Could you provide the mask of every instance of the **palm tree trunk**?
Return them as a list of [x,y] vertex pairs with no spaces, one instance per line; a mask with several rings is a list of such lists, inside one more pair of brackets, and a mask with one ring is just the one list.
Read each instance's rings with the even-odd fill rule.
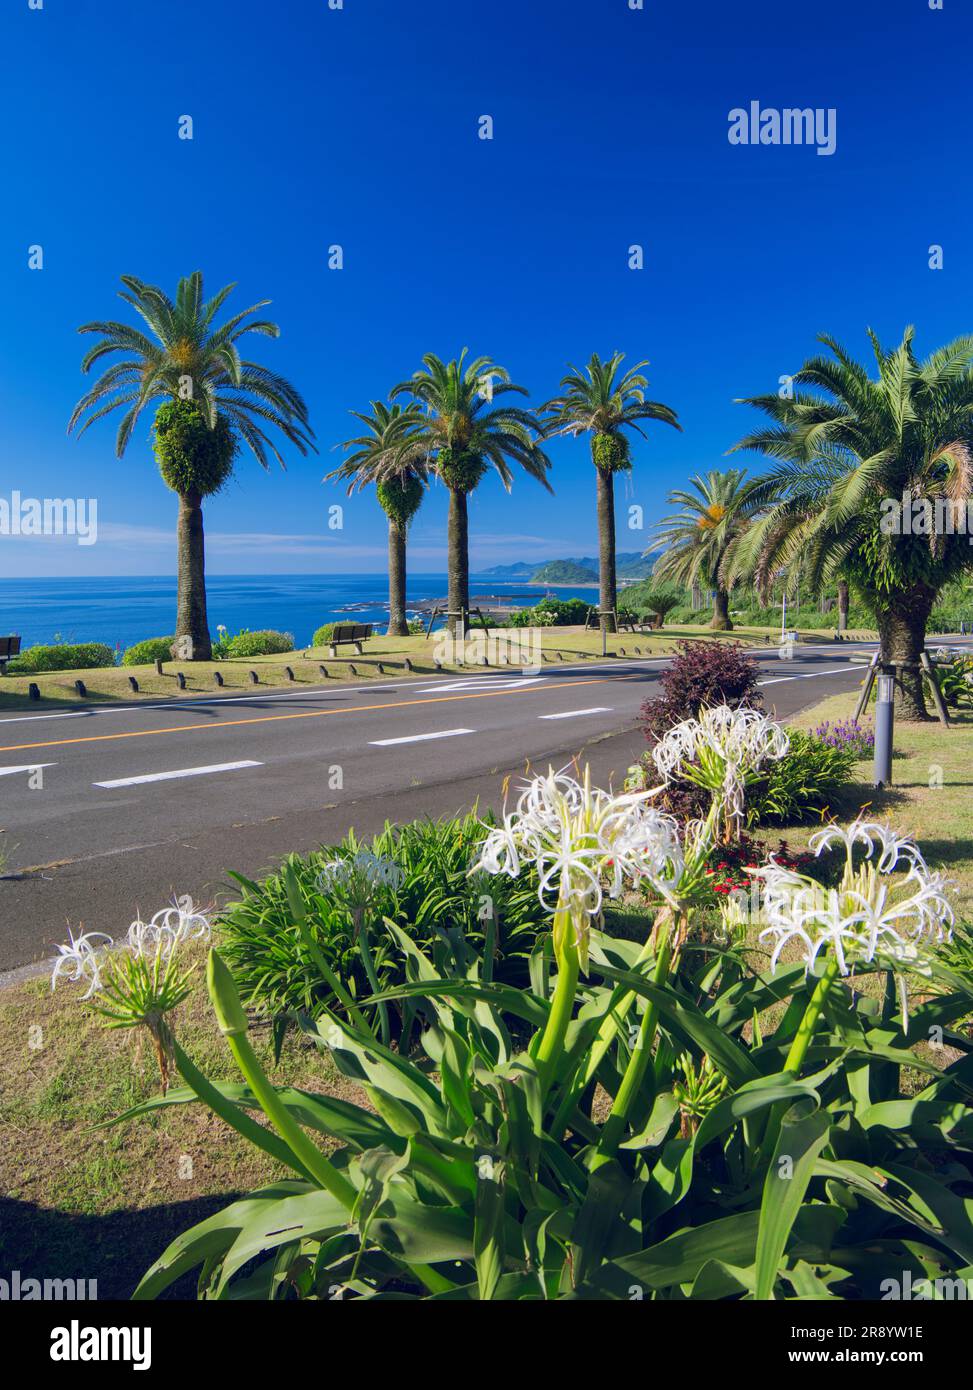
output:
[[448,526],[447,544],[448,550],[448,606],[451,612],[462,615],[451,620],[455,637],[459,640],[465,639],[469,602],[468,539],[468,496],[466,492],[450,488],[449,493]]
[[205,576],[205,547],[201,495],[195,491],[179,494],[179,507],[177,527],[178,579],[176,638],[189,637],[192,643],[192,660],[211,660],[212,654],[207,615]]
[[389,600],[389,621],[387,636],[408,636],[408,626],[405,613],[406,593],[406,528],[390,517],[388,525]]
[[838,628],[839,634],[845,633],[848,628],[849,604],[849,586],[846,580],[840,579],[838,583],[838,609],[839,619]]
[[[614,473],[596,466],[597,482],[597,503],[599,538],[599,605],[603,614],[616,610],[617,602],[616,575],[616,547],[614,501]],[[614,618],[602,616],[601,623],[608,631],[616,631]]]
[[713,616],[709,624],[710,628],[717,630],[732,630],[733,626],[729,613],[729,594],[727,590],[718,586],[714,590],[713,604],[714,608]]
[[925,646],[926,628],[936,594],[923,583],[893,595],[876,613],[880,640],[880,661],[897,666],[897,681],[896,717],[908,721],[926,720],[930,718],[926,707],[920,658]]

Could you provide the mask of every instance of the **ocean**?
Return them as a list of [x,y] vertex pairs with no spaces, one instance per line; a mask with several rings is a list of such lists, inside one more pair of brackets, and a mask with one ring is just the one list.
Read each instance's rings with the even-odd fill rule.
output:
[[[0,579],[0,635],[20,634],[24,648],[38,643],[100,641],[122,651],[141,639],[171,634],[175,628],[176,578],[154,577]],[[358,621],[381,623],[387,616],[387,575],[295,575],[211,576],[207,579],[208,615],[213,636],[221,623],[232,635],[243,629],[274,629],[292,633],[298,646],[308,645],[316,628],[327,622],[351,615]],[[525,606],[543,596],[543,588],[471,576],[471,602],[475,605],[477,595],[505,596],[515,606]],[[446,574],[418,575],[409,576],[407,593],[410,604],[445,598]],[[551,586],[560,598],[578,597],[597,602],[597,590],[568,586]]]

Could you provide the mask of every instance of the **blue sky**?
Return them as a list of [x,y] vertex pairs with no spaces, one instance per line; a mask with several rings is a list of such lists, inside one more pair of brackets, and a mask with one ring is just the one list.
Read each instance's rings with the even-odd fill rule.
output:
[[[267,474],[245,456],[228,491],[207,503],[208,567],[219,573],[380,571],[385,565],[384,518],[370,494],[346,505],[344,530],[328,531],[327,506],[343,496],[321,482],[352,422],[347,415],[413,372],[426,350],[453,357],[464,344],[503,363],[539,403],[554,392],[568,362],[617,349],[650,361],[651,394],[678,410],[684,434],[660,426],[635,451],[635,474],[618,488],[620,549],[643,549],[647,532],[627,529],[627,504],[641,504],[646,525],[664,512],[666,490],[713,466],[751,422],[734,397],[776,388],[828,330],[865,355],[868,324],[890,340],[915,321],[921,352],[969,328],[971,284],[968,61],[973,23],[960,0],[817,0],[813,3],[647,1],[641,11],[617,0],[346,0],[339,11],[315,0],[42,0],[5,1],[0,21],[4,212],[0,228],[4,329],[0,346],[0,493],[98,499],[99,544],[0,538],[0,575],[172,573],[176,500],[159,479],[149,445],[149,416],[119,462],[110,418],[77,440],[63,430],[82,389],[80,322],[129,312],[114,296],[122,272],[174,289],[178,276],[202,268],[210,291],[237,280],[232,306],[268,297],[283,337],[252,340],[262,360],[291,378],[308,400],[321,457],[288,456],[288,472]],[[524,475],[508,497],[493,478],[479,489],[471,510],[472,566],[595,551],[594,478],[584,442],[555,443],[552,498]],[[756,100],[766,107],[835,108],[838,149],[730,145],[727,114]],[[444,568],[445,492],[434,488],[412,529],[411,567],[426,573]],[[28,246],[43,246],[44,270],[28,270]],[[343,246],[345,269],[328,270],[329,245]],[[644,246],[645,269],[628,269],[630,245]],[[944,246],[944,269],[929,269],[929,245]],[[479,117],[494,117],[494,140],[478,139]],[[179,117],[193,116],[194,140],[178,139]]]

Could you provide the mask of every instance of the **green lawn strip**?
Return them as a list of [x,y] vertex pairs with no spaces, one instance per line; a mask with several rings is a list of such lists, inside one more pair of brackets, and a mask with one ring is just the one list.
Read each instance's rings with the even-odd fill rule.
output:
[[[250,1189],[285,1174],[283,1169],[245,1142],[202,1105],[178,1106],[109,1130],[93,1128],[159,1092],[153,1049],[140,1033],[106,1030],[98,1016],[79,1001],[80,987],[63,983],[53,995],[45,976],[0,991],[0,1210],[0,1263],[38,1276],[98,1277],[100,1297],[126,1297],[169,1238],[186,1227],[189,1209],[204,1211],[207,1200]],[[211,1080],[240,1080],[216,1026],[203,981],[201,952],[194,991],[173,1017],[180,1043]],[[255,1027],[250,1034],[270,1075],[281,1082],[361,1101],[357,1088],[339,1076],[328,1059],[293,1035],[286,1040],[279,1068],[273,1066],[269,1027]]]
[[[338,648],[339,656],[330,658],[327,648],[300,648],[289,654],[206,662],[165,662],[161,677],[153,665],[0,676],[0,712],[158,699],[197,697],[201,694],[220,694],[214,673],[223,676],[223,692],[287,690],[334,681],[348,683],[430,676],[438,670],[468,673],[470,668],[443,659],[437,668],[438,634],[432,636],[376,637],[366,643],[362,657],[348,647]],[[681,640],[731,640],[770,645],[776,643],[777,631],[766,628],[740,628],[729,634],[716,633],[704,627],[670,627],[662,631],[610,634],[607,643],[609,656],[669,656]],[[545,664],[601,657],[601,634],[576,627],[533,629],[540,633]],[[505,652],[500,644],[485,652],[494,670],[524,665],[519,642],[524,630],[504,629],[492,634],[513,644]],[[31,682],[39,687],[41,702],[31,702],[28,693]],[[808,641],[821,640],[824,634],[807,631],[801,636]],[[86,685],[86,697],[80,697],[74,685],[79,678]],[[185,690],[179,689],[177,674],[181,672],[186,680]],[[129,676],[139,683],[138,693],[130,689]],[[258,674],[259,686],[255,687],[249,672]],[[294,672],[294,682],[287,677],[287,666]],[[404,665],[408,658],[412,672]]]
[[[872,785],[870,760],[857,763],[857,777],[844,794],[841,805],[831,808],[833,816],[844,821],[860,810],[870,819],[886,822],[917,840],[931,868],[942,868],[953,882],[958,916],[973,917],[973,713],[951,713],[952,727],[947,729],[938,723],[898,725],[894,736],[893,787],[878,792]],[[856,692],[834,696],[792,718],[792,726],[813,730],[823,722],[845,720],[853,716],[858,696]],[[787,829],[785,833],[790,844],[803,847],[815,827]]]

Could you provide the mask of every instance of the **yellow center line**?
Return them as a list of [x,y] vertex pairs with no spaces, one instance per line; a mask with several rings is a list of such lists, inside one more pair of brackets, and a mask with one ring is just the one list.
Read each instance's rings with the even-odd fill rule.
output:
[[227,727],[320,717],[476,699],[495,698],[505,695],[521,695],[594,684],[638,679],[636,675],[607,677],[538,685],[514,689],[458,694],[421,699],[328,709],[195,724],[168,728],[141,730],[4,746],[0,747],[0,753],[31,749],[59,747],[77,744],[137,738],[203,730],[223,729]]

